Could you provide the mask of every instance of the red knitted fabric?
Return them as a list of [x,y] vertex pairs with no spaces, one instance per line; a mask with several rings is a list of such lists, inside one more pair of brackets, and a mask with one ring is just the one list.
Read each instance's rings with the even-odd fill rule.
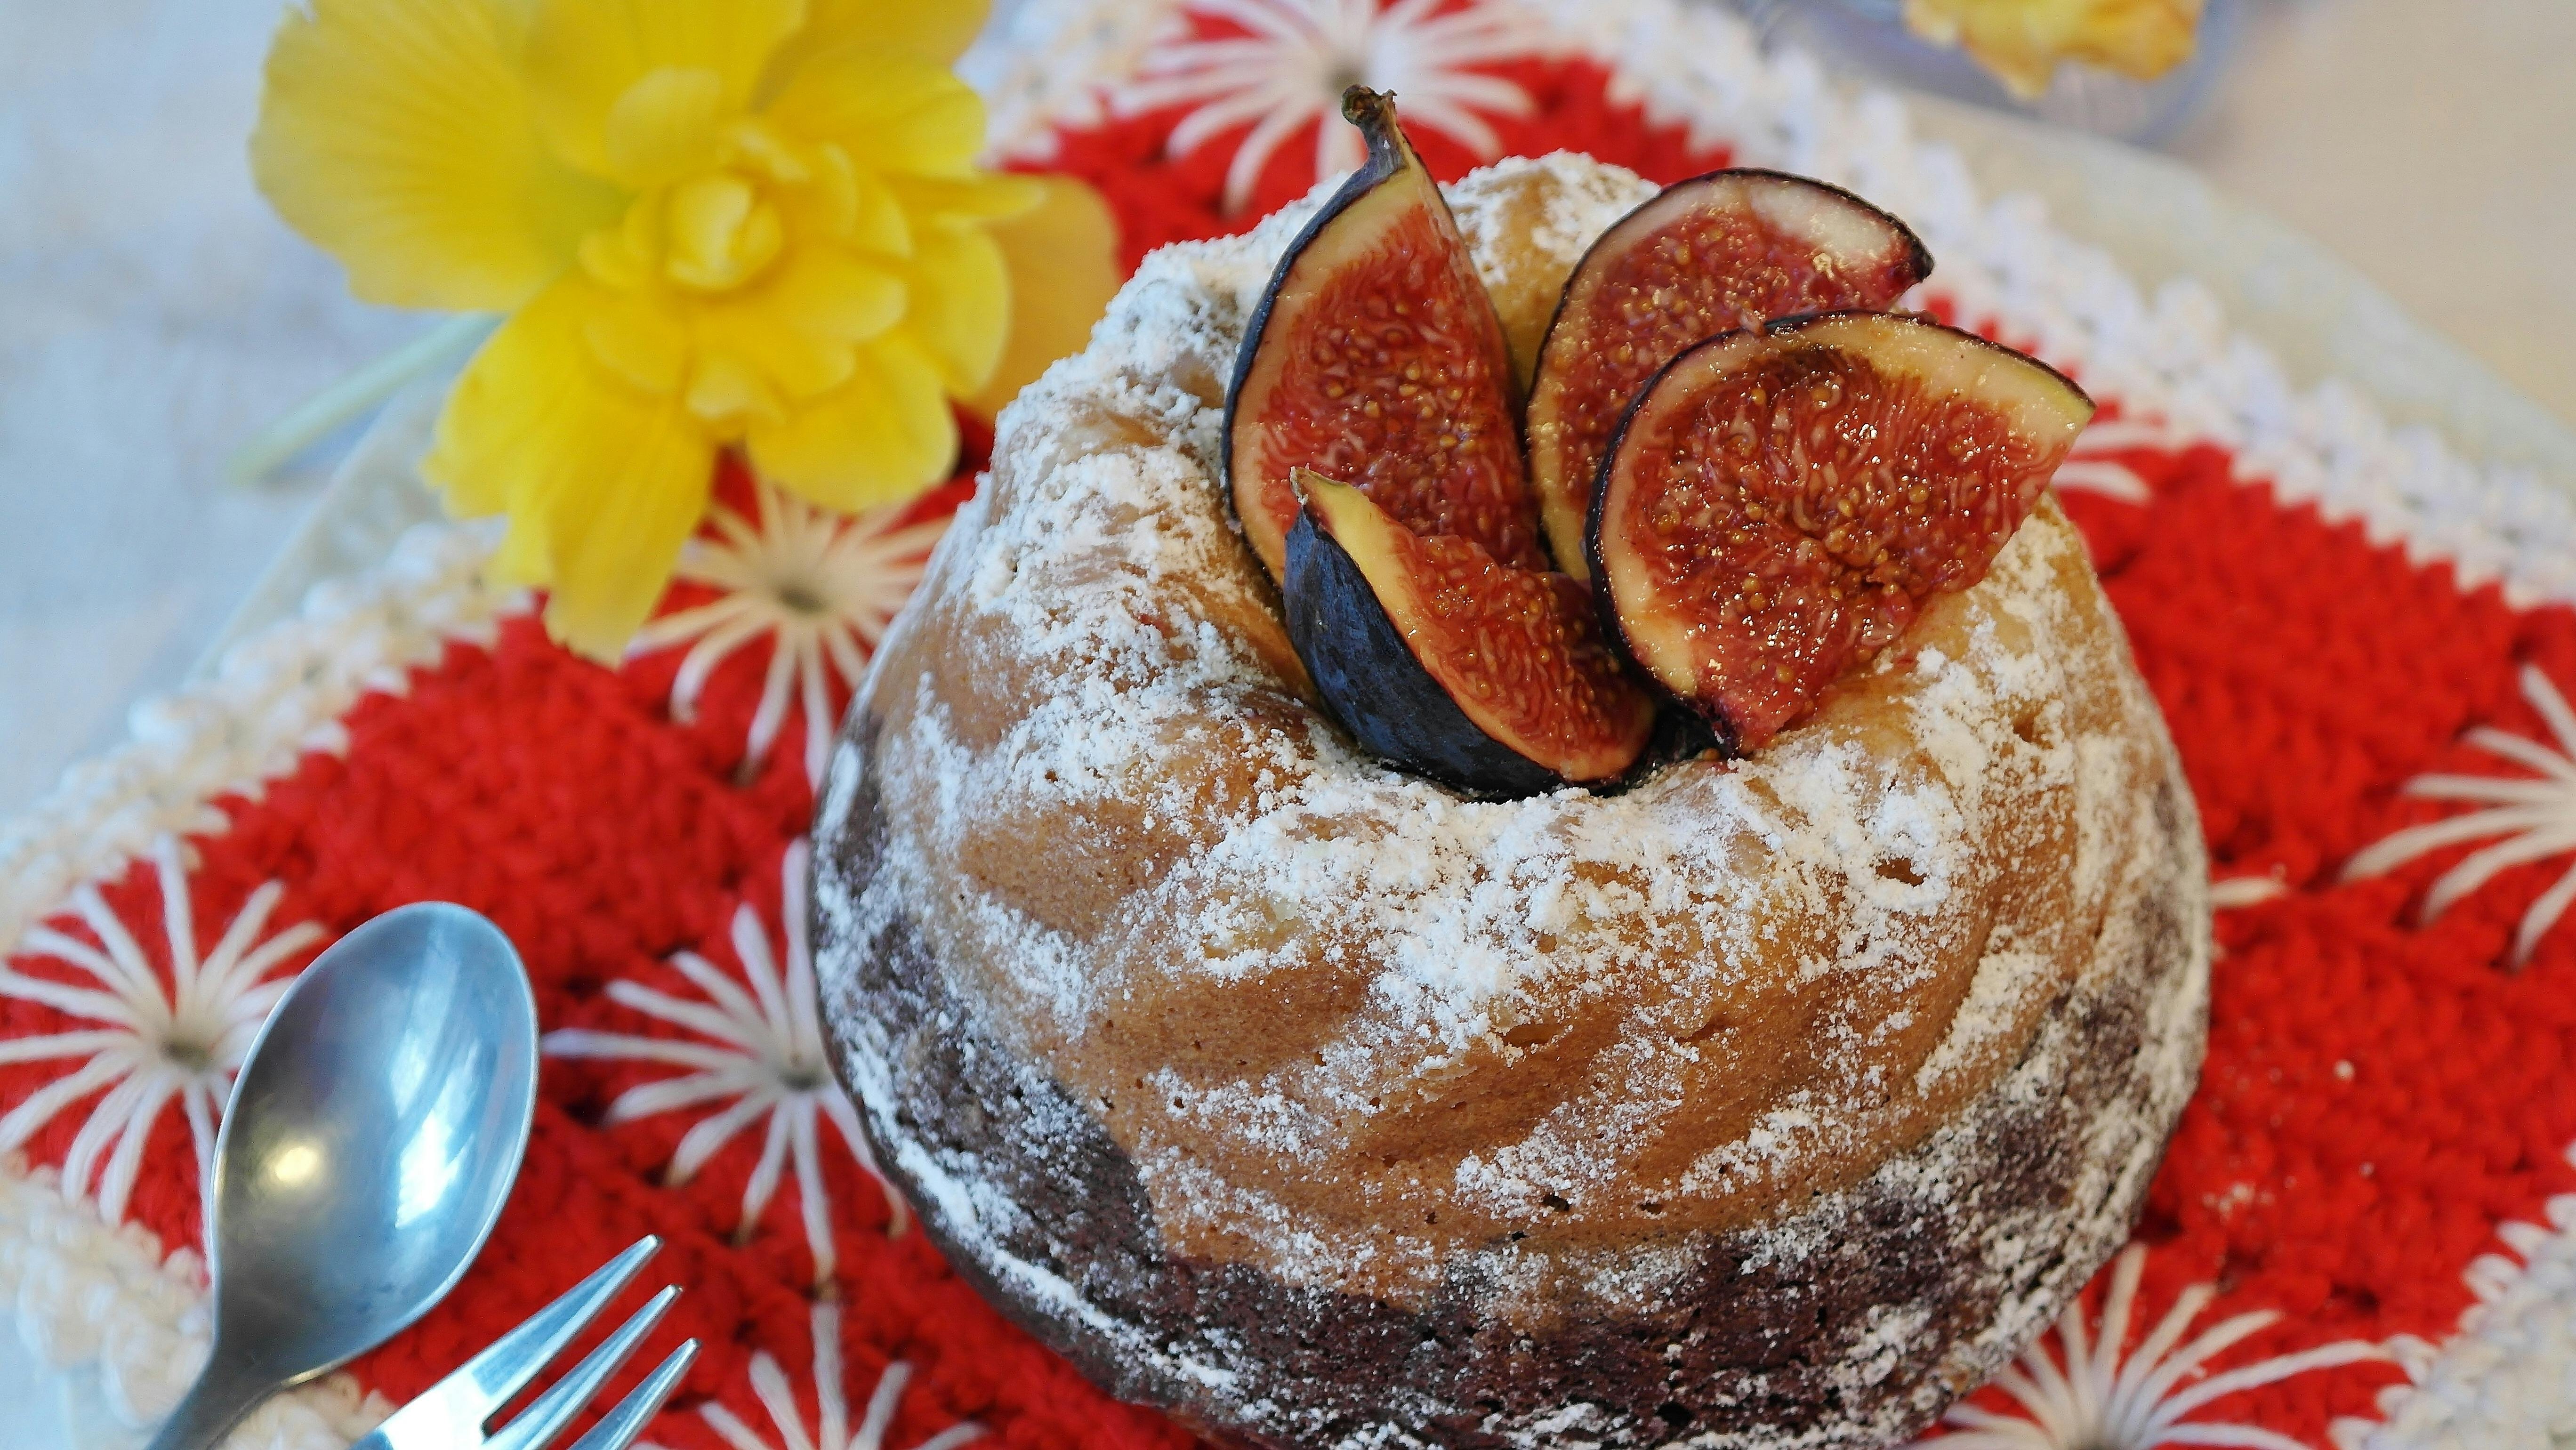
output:
[[[2144,502],[2068,493],[2190,772],[2219,877],[2277,876],[2280,895],[2221,913],[2208,1063],[2139,1230],[2151,1248],[2133,1338],[2190,1283],[2217,1285],[2213,1315],[2268,1308],[2283,1317],[2219,1364],[2350,1339],[2447,1338],[2470,1299],[2461,1274],[2509,1220],[2576,1186],[2563,1150],[2576,1135],[2576,919],[2546,935],[2520,970],[2511,966],[2516,923],[2567,866],[2563,857],[2508,869],[2425,924],[2424,891],[2475,845],[2439,848],[2380,877],[2340,879],[2356,850],[2458,806],[2399,793],[2426,772],[2511,773],[2461,739],[2472,726],[2549,739],[2518,672],[2527,664],[2576,693],[2576,612],[2519,608],[2235,476],[2226,453],[2202,446],[2114,452],[2148,492]],[[488,648],[455,645],[401,694],[373,694],[345,714],[346,749],[308,754],[290,776],[217,803],[228,826],[185,843],[196,942],[210,944],[263,882],[284,883],[269,929],[311,921],[333,935],[409,900],[452,899],[491,914],[525,954],[546,1027],[687,1041],[694,1035],[632,1004],[632,989],[702,997],[678,954],[739,980],[738,911],[784,961],[781,866],[813,808],[793,705],[766,757],[740,769],[771,656],[763,636],[716,664],[685,723],[668,706],[685,650],[663,648],[611,670],[570,657],[521,616]],[[463,1286],[420,1324],[354,1367],[364,1384],[403,1400],[643,1231],[670,1242],[649,1276],[688,1288],[638,1363],[690,1335],[705,1351],[648,1438],[673,1450],[716,1450],[712,1403],[779,1445],[749,1367],[768,1354],[813,1416],[813,1303],[835,1301],[851,1421],[891,1360],[914,1366],[886,1450],[907,1450],[964,1416],[1024,1450],[1184,1442],[1157,1414],[1113,1404],[973,1296],[915,1232],[896,1233],[879,1187],[825,1125],[820,1162],[836,1265],[818,1290],[792,1171],[747,1228],[737,1225],[765,1140],[756,1121],[679,1184],[667,1172],[690,1130],[724,1104],[611,1118],[618,1095],[680,1071],[665,1062],[552,1055],[526,1173],[496,1236]],[[1166,158],[1169,110],[1065,135],[1059,165],[1101,187],[1126,225],[1126,254],[1243,225],[1218,211],[1226,148]],[[1535,115],[1496,121],[1505,151],[1580,149],[1667,180],[1726,160],[1606,96],[1607,76],[1589,63],[1528,61],[1502,68],[1537,100]],[[2301,1374],[2224,1399],[2212,1412],[2319,1444],[2331,1416],[2367,1415],[2393,1367],[2359,1363]],[[174,1108],[154,1123],[127,1215],[174,1249],[200,1243],[196,1173],[187,1126]],[[103,903],[166,973],[155,868],[140,861],[103,886]],[[91,1023],[52,1004],[0,996],[0,1038],[78,1031]],[[32,1164],[63,1163],[94,1095],[65,1104],[24,1146]],[[1255,213],[1308,189],[1310,147],[1287,146],[1262,176]],[[68,1069],[46,1059],[0,1066],[0,1107],[18,1107]],[[9,963],[22,977],[94,986],[74,964],[28,949]],[[1446,174],[1476,159],[1436,132],[1420,148]],[[665,611],[707,603],[720,591],[684,582]],[[68,909],[50,924],[83,943],[100,936]],[[934,518],[965,494],[963,481],[915,509]],[[721,494],[748,511],[752,485],[734,470]]]

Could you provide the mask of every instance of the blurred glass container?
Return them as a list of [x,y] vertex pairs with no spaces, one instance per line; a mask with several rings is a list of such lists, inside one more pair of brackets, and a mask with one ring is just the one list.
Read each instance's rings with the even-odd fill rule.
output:
[[1832,64],[1902,86],[2144,146],[2157,146],[2175,134],[2201,107],[2235,48],[2243,0],[2206,0],[2192,58],[2156,80],[2143,82],[2106,70],[2072,62],[2061,64],[2048,91],[2033,102],[2019,99],[1961,50],[1924,41],[1904,24],[1902,0],[1732,0],[1766,43],[1798,46]]

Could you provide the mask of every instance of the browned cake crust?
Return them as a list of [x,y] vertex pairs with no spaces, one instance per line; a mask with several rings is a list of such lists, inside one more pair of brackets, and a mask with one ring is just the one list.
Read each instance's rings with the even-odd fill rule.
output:
[[[1013,1054],[953,995],[908,918],[889,916],[858,937],[825,937],[835,1058],[864,1052],[889,1064],[894,1091],[867,1102],[876,1151],[949,1261],[986,1297],[1116,1396],[1166,1408],[1204,1434],[1286,1448],[1398,1443],[1482,1448],[1550,1444],[1879,1447],[1925,1427],[1951,1399],[1990,1376],[2122,1243],[2181,1101],[2175,1084],[2152,1071],[2152,1033],[2201,1029],[2197,1005],[2180,1024],[2158,1008],[2184,995],[2203,921],[2180,892],[2136,895],[2115,956],[2055,1003],[2015,1069],[1919,1148],[1786,1222],[1635,1246],[1655,1285],[1648,1313],[1570,1316],[1527,1332],[1485,1313],[1482,1284],[1464,1279],[1421,1308],[1285,1285],[1250,1266],[1167,1256],[1128,1157],[1044,1069]],[[862,776],[844,800],[817,855],[817,894],[855,900],[874,876],[885,823]],[[2157,791],[2158,820],[2187,828],[2192,814],[2177,781]],[[948,1186],[1013,1207],[998,1234]],[[1008,1260],[1063,1282],[1079,1302],[1037,1293]],[[911,1170],[926,1158],[942,1164],[948,1184],[927,1183]],[[1793,1262],[1778,1252],[1784,1238],[1821,1246]]]
[[[2010,1357],[2119,1244],[2197,1071],[2208,967],[2205,861],[2180,770],[2071,527],[2044,505],[1980,585],[1935,607],[1905,645],[1747,763],[1682,762],[1626,795],[1470,804],[1353,755],[1312,707],[1259,566],[1225,524],[1209,459],[1221,363],[1294,213],[1249,236],[1149,258],[1087,355],[1062,366],[1005,415],[992,481],[961,518],[874,670],[835,758],[817,825],[815,941],[834,1053],[889,1172],[960,1273],[1117,1394],[1168,1407],[1211,1434],[1283,1446],[1628,1444],[1876,1446],[1918,1428]],[[1634,178],[1570,157],[1495,167],[1458,188],[1459,215],[1516,336],[1586,240],[1635,199]]]

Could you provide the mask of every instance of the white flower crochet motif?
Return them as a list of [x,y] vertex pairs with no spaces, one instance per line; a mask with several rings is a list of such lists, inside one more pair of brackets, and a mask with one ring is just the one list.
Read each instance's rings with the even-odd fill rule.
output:
[[[739,982],[693,952],[678,953],[671,964],[703,994],[703,1000],[683,999],[624,979],[608,983],[607,996],[633,1010],[706,1038],[676,1041],[570,1028],[547,1034],[545,1048],[558,1056],[668,1063],[691,1071],[631,1088],[612,1101],[604,1119],[613,1123],[675,1110],[725,1103],[684,1133],[666,1170],[669,1183],[685,1183],[721,1148],[765,1115],[768,1123],[761,1155],[745,1186],[739,1231],[748,1234],[773,1197],[786,1167],[793,1165],[802,1219],[818,1282],[829,1278],[836,1263],[827,1193],[822,1180],[821,1120],[827,1118],[855,1159],[883,1184],[852,1104],[832,1074],[824,1049],[806,926],[806,846],[800,841],[789,848],[782,867],[787,967],[783,979],[771,950],[768,929],[748,903],[738,908],[731,923],[731,942],[744,973]],[[900,1233],[909,1218],[903,1200],[888,1186],[889,1233]]]
[[2162,1446],[2221,1446],[2263,1450],[2309,1450],[2300,1441],[2259,1426],[2185,1419],[2194,1412],[2223,1397],[2318,1369],[2388,1357],[2378,1345],[2348,1340],[2254,1362],[2183,1385],[2204,1363],[2280,1318],[2273,1310],[2232,1315],[2184,1343],[2180,1341],[2217,1291],[2207,1283],[2187,1288],[2126,1359],[2121,1356],[2146,1259],[2145,1246],[2132,1244],[2118,1258],[2098,1325],[2098,1342],[2087,1331],[2079,1302],[2067,1305],[2055,1327],[2063,1361],[2038,1342],[1994,1380],[2029,1416],[2021,1419],[1964,1403],[1951,1407],[1944,1420],[1956,1429],[1940,1438],[1915,1442],[1923,1450],[2148,1450]]
[[104,1090],[78,1130],[61,1166],[62,1184],[76,1200],[95,1186],[100,1216],[111,1225],[122,1221],[151,1131],[174,1098],[189,1127],[201,1186],[208,1176],[216,1124],[233,1079],[268,1012],[293,979],[268,974],[325,933],[306,922],[262,939],[283,887],[271,880],[250,895],[209,954],[198,955],[187,877],[176,841],[164,835],[150,848],[161,892],[168,967],[166,979],[92,885],[73,894],[72,910],[98,940],[95,945],[41,923],[25,933],[23,951],[73,965],[100,984],[94,989],[37,977],[0,964],[0,996],[35,1002],[101,1026],[0,1042],[0,1064],[79,1060],[79,1066],[53,1079],[0,1118],[0,1154],[19,1149],[69,1106]]
[[1546,32],[1514,6],[1432,0],[1191,0],[1183,14],[1232,22],[1248,34],[1180,41],[1147,52],[1132,80],[1112,99],[1128,115],[1185,103],[1195,107],[1174,126],[1167,141],[1173,155],[1186,155],[1220,133],[1251,122],[1228,165],[1223,204],[1229,213],[1245,207],[1269,158],[1300,128],[1316,123],[1315,175],[1319,178],[1358,166],[1366,153],[1361,135],[1338,119],[1342,92],[1354,83],[1396,93],[1408,124],[1447,135],[1485,160],[1499,155],[1502,144],[1485,117],[1531,115],[1535,103],[1519,85],[1469,67],[1538,53],[1547,43]]
[[[2472,728],[2463,739],[2473,748],[2538,773],[2536,778],[2428,774],[2408,782],[2403,793],[2436,800],[2484,803],[2486,808],[2400,830],[2353,857],[2343,872],[2346,880],[2381,874],[2429,852],[2460,843],[2498,837],[2504,838],[2466,857],[2437,880],[2424,898],[2420,919],[2429,922],[2509,868],[2576,852],[2576,712],[2540,668],[2525,664],[2520,677],[2522,693],[2545,722],[2558,747],[2490,727]],[[2576,897],[2576,863],[2528,907],[2517,932],[2511,962],[2522,967]]]
[[2110,455],[2138,448],[2177,452],[2189,443],[2156,421],[2140,419],[2118,418],[2097,420],[2086,427],[2051,481],[2060,490],[2090,493],[2125,503],[2143,505],[2152,500],[2152,491],[2134,469]]
[[754,519],[719,503],[709,511],[719,539],[691,539],[677,570],[677,577],[722,591],[716,599],[653,619],[640,631],[630,653],[646,653],[688,642],[692,644],[673,681],[670,708],[675,719],[689,722],[710,673],[739,648],[766,634],[774,638],[764,688],[748,732],[743,774],[753,773],[774,743],[792,698],[803,707],[807,779],[819,782],[836,719],[830,706],[831,675],[854,687],[885,627],[922,576],[929,553],[947,526],[946,516],[899,525],[904,506],[881,508],[851,518],[832,513],[756,479]]
[[[911,1375],[911,1366],[901,1360],[889,1364],[879,1378],[857,1427],[848,1424],[848,1404],[843,1382],[845,1367],[839,1352],[836,1307],[818,1303],[812,1308],[813,1374],[818,1423],[809,1430],[793,1388],[776,1359],[765,1351],[754,1355],[748,1378],[778,1437],[775,1443],[757,1434],[725,1405],[713,1401],[701,1407],[701,1417],[733,1450],[883,1450],[884,1439]],[[983,1427],[972,1421],[961,1421],[924,1441],[913,1450],[953,1450],[983,1435]]]
[[2290,895],[2292,890],[2282,878],[2267,874],[2255,874],[2213,879],[2209,886],[2209,903],[2214,910],[2230,910],[2241,909]]

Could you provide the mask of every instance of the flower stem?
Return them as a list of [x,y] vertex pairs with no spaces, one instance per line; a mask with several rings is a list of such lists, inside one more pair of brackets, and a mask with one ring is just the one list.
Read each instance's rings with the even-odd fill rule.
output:
[[500,321],[489,314],[466,314],[452,318],[392,352],[356,370],[305,401],[260,432],[228,458],[224,475],[236,486],[255,486],[326,435],[379,405],[412,380],[472,350]]

